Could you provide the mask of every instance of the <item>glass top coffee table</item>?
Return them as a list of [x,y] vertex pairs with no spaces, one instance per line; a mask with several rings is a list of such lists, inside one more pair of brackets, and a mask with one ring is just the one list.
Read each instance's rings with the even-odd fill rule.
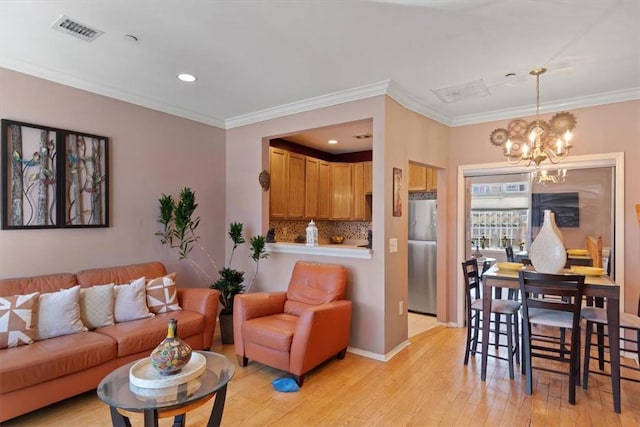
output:
[[235,366],[227,357],[213,352],[199,351],[206,359],[206,368],[202,375],[183,384],[159,389],[142,389],[130,384],[129,377],[130,368],[138,361],[132,362],[116,369],[105,377],[98,386],[97,391],[98,396],[104,403],[109,404],[113,427],[130,427],[131,425],[125,411],[144,413],[144,427],[158,427],[158,418],[174,417],[174,426],[185,426],[186,418],[186,412],[194,409],[209,401],[215,394],[215,400],[207,426],[220,426],[226,395],[227,384],[233,376],[235,371]]

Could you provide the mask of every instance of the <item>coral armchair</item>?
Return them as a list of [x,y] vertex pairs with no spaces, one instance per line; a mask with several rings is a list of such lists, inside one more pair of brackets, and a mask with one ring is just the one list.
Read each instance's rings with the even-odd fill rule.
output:
[[352,309],[351,301],[344,300],[346,291],[347,271],[343,266],[332,264],[323,264],[299,261],[294,266],[287,292],[261,292],[236,295],[234,303],[234,344],[239,364],[244,367],[250,359],[293,374],[298,385],[302,386],[304,374],[335,355],[341,360],[345,355],[349,340]]

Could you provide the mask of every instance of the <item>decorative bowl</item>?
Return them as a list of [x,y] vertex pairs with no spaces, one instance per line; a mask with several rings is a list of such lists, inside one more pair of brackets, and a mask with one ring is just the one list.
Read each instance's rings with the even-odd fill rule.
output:
[[496,265],[497,266],[499,270],[518,271],[522,269],[525,265],[521,263],[511,262],[497,262]]
[[333,244],[339,244],[343,243],[344,239],[344,236],[331,236],[330,238],[330,242]]
[[570,270],[574,273],[586,276],[602,276],[604,273],[604,269],[602,268],[583,266],[571,266]]

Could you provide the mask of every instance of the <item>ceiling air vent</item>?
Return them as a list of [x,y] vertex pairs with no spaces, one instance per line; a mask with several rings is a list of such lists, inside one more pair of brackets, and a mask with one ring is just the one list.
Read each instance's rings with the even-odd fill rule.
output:
[[477,81],[472,82],[456,86],[432,90],[433,93],[444,103],[449,103],[456,102],[472,98],[474,98],[491,95],[488,89],[485,85],[482,79]]
[[51,25],[51,28],[71,35],[85,41],[90,42],[103,34],[103,31],[91,27],[66,16],[62,15]]

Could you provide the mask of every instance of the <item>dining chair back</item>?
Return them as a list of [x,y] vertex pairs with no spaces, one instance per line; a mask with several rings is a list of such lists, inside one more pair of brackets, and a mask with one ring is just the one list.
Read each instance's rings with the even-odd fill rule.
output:
[[[506,332],[501,330],[501,324],[499,320],[491,320],[489,324],[493,325],[494,339],[494,347],[499,350],[494,354],[487,355],[509,361],[510,379],[514,379],[514,357],[519,364],[519,331],[517,315],[521,304],[516,301],[496,299],[492,299],[492,308],[491,313],[496,316],[505,315]],[[478,269],[477,259],[473,258],[462,262],[462,267],[465,292],[465,299],[467,334],[464,364],[468,365],[469,355],[474,355],[478,353],[477,348],[481,332],[481,318],[483,307],[483,299],[481,295],[481,276]],[[508,357],[500,356],[500,348],[506,348]],[[506,336],[507,340],[506,344],[501,343],[500,336]]]
[[595,237],[591,235],[587,235],[586,240],[586,248],[590,255],[592,260],[592,267],[602,268],[603,245],[603,241],[602,237]]
[[508,246],[506,247],[505,248],[506,260],[509,262],[515,262],[514,254],[512,246]]
[[[524,358],[527,394],[532,394],[532,368],[546,371],[565,374],[568,372],[544,367],[533,367],[532,358],[541,358],[569,364],[569,403],[575,404],[575,385],[579,382],[580,330],[580,319],[585,276],[580,275],[546,274],[523,270],[519,272],[520,287],[522,296],[523,336]],[[539,329],[551,330],[571,329],[571,341],[568,350],[563,338],[555,335],[548,335],[540,333],[532,334],[532,325]],[[565,355],[570,355],[568,360]]]

